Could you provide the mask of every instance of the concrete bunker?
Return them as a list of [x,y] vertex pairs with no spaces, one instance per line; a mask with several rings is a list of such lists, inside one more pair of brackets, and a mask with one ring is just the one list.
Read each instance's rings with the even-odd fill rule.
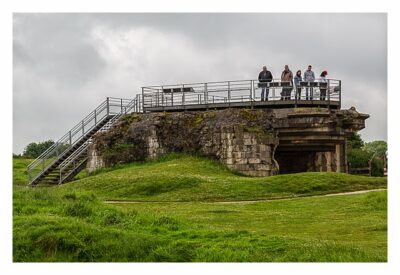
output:
[[[347,172],[347,157],[346,140],[355,131],[363,129],[368,115],[359,113],[353,108],[346,110],[334,110],[326,108],[235,109],[228,109],[197,112],[157,112],[137,114],[121,123],[116,125],[112,130],[95,136],[93,145],[90,149],[88,167],[91,171],[100,167],[113,165],[117,163],[154,158],[170,152],[177,152],[194,153],[217,159],[230,168],[251,176],[267,176],[271,175],[314,171],[319,172]],[[114,144],[128,144],[129,152],[120,152],[109,159],[104,153],[113,148]]]

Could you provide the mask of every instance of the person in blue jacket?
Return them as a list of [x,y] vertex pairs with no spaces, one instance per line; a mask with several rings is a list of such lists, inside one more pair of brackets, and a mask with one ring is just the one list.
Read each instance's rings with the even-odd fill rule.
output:
[[301,88],[299,87],[300,85],[301,80],[302,82],[301,70],[298,70],[296,73],[295,77],[294,78],[294,82],[296,89],[296,97],[299,101],[301,98]]

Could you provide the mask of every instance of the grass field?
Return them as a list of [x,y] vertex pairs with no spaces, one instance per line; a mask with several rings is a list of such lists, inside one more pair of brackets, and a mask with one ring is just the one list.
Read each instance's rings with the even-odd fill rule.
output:
[[[307,173],[261,178],[245,177],[229,171],[216,162],[199,157],[172,155],[159,161],[127,165],[114,169],[103,170],[87,178],[83,173],[80,180],[57,187],[27,188],[21,186],[25,175],[21,168],[23,160],[14,160],[14,225],[13,229],[14,261],[67,261],[158,262],[162,261],[235,262],[382,262],[387,261],[387,191],[379,191],[362,194],[325,197],[302,197],[314,195],[381,188],[386,188],[386,179],[330,173]],[[132,200],[141,202],[109,204],[104,200]],[[294,198],[289,200],[277,200],[253,202],[242,202],[246,200],[279,199],[280,198]]]
[[273,176],[275,177],[258,178],[242,176],[230,171],[218,162],[199,157],[180,155],[170,155],[159,161],[149,162],[141,164],[131,164],[119,167],[119,169],[101,171],[96,175],[79,180],[62,186],[61,189],[94,192],[100,199],[116,200],[163,201],[218,201],[241,200],[254,200],[303,196],[371,189],[386,187],[386,178],[357,176],[340,173],[303,173]]

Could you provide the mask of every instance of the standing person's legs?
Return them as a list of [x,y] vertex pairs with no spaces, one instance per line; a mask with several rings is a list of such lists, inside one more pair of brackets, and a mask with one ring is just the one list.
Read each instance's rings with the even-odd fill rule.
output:
[[261,101],[264,101],[265,93],[266,88],[264,87],[262,87],[261,90]]
[[306,100],[309,100],[309,88],[306,88]]
[[296,96],[299,101],[301,98],[301,88],[297,88],[297,95]]
[[321,91],[320,100],[325,100],[326,94],[326,89],[321,89],[320,93]]
[[311,87],[310,90],[310,98],[308,99],[313,100],[313,87]]
[[269,93],[269,88],[265,88],[265,99],[263,100],[268,101]]

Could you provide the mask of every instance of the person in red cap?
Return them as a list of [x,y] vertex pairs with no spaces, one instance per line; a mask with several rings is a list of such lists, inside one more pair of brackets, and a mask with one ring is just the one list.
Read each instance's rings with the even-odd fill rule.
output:
[[320,99],[321,101],[326,99],[327,85],[328,84],[327,82],[326,75],[328,75],[328,72],[325,70],[321,73],[319,81],[320,83]]

